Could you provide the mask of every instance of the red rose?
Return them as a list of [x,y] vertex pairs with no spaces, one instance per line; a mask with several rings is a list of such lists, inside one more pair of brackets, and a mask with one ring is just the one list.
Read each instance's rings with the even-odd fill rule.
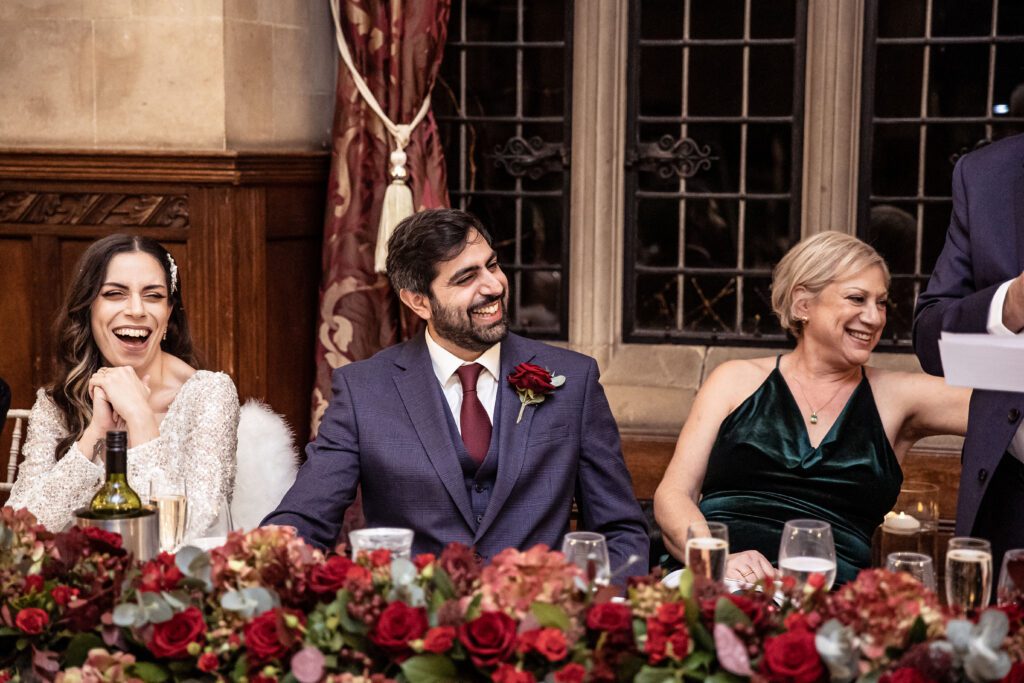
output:
[[279,659],[288,653],[292,646],[298,642],[298,638],[285,622],[285,617],[289,615],[296,617],[301,623],[305,624],[305,615],[298,611],[279,608],[274,608],[259,615],[244,627],[245,644],[250,657],[250,662],[259,664],[274,659]]
[[452,646],[454,642],[456,634],[455,628],[451,626],[441,626],[430,629],[425,635],[423,647],[425,651],[437,654],[441,654],[448,651]]
[[[879,683],[933,683],[932,679],[924,675],[917,670],[911,667],[901,667],[890,673],[884,675],[879,679]],[[1004,681],[1012,680],[1008,677]],[[1011,668],[1011,674],[1013,673]]]
[[690,650],[690,642],[688,630],[683,623],[665,623],[656,617],[652,617],[647,620],[647,638],[644,648],[651,664],[658,664],[667,658],[680,661],[688,655]]
[[583,683],[586,673],[586,668],[577,663],[571,663],[554,673],[554,680],[558,683]]
[[349,572],[355,564],[348,558],[341,555],[333,555],[321,564],[314,566],[310,573],[309,584],[312,591],[320,595],[333,595],[344,586]]
[[599,604],[592,607],[587,616],[587,626],[593,630],[613,632],[625,631],[631,629],[631,609],[625,604],[608,602]]
[[531,672],[519,670],[513,665],[502,663],[492,675],[491,679],[495,683],[535,683],[536,679]]
[[381,614],[377,623],[370,635],[370,640],[383,650],[393,657],[403,657],[411,653],[408,642],[421,638],[428,628],[428,623],[424,608],[413,608],[401,601],[396,601],[389,604]]
[[97,527],[84,527],[83,532],[86,537],[100,545],[99,550],[104,550],[101,545],[105,545],[117,549],[121,548],[123,542],[122,538],[119,534],[101,529]]
[[462,624],[459,629],[459,637],[474,664],[479,667],[487,667],[495,665],[507,658],[514,652],[516,641],[516,624],[512,618],[502,612],[487,611],[472,621]]
[[78,589],[73,589],[65,585],[56,585],[50,592],[51,596],[56,604],[62,607],[66,607],[74,597],[76,597],[78,593]]
[[658,606],[655,616],[658,622],[666,626],[672,626],[682,624],[685,618],[685,604],[680,602],[674,602],[672,603],[665,603]]
[[376,549],[369,552],[369,556],[370,562],[373,567],[378,567],[389,566],[391,563],[391,551],[387,549]]
[[532,630],[519,634],[519,651],[523,653],[535,651],[550,661],[554,662],[564,659],[568,653],[568,645],[565,635],[560,629],[550,627]]
[[784,619],[784,626],[789,631],[798,631],[800,630],[812,632],[816,631],[822,621],[822,617],[817,613],[802,614],[804,613],[793,612]]
[[424,553],[416,555],[413,559],[413,562],[417,569],[417,570],[422,571],[427,566],[435,562],[436,556],[432,553]]
[[42,590],[44,584],[44,580],[42,576],[38,574],[34,574],[26,576],[24,583],[24,589],[26,593],[38,592]]
[[257,673],[249,679],[250,683],[277,683],[278,679],[276,676],[264,674],[263,672]]
[[210,673],[216,670],[219,666],[219,659],[217,655],[211,652],[204,652],[199,658],[197,662],[197,669],[206,673]]
[[765,643],[764,656],[762,662],[762,671],[773,683],[813,683],[824,678],[826,670],[816,650],[813,632],[801,629],[768,638]]
[[512,386],[518,390],[531,391],[535,394],[549,394],[556,388],[551,383],[552,376],[550,372],[538,366],[527,363],[519,363],[514,369],[507,379]]
[[29,607],[21,609],[17,614],[15,620],[15,625],[23,632],[29,635],[37,635],[41,633],[49,623],[49,616],[47,612],[38,608]]
[[139,592],[157,592],[173,590],[178,587],[179,581],[185,577],[175,564],[175,556],[169,553],[161,552],[157,557],[143,565],[139,587]]
[[201,611],[194,606],[190,606],[184,611],[174,614],[170,620],[154,625],[151,639],[146,645],[157,658],[178,659],[188,656],[187,648],[192,642],[196,642],[206,633],[206,625]]

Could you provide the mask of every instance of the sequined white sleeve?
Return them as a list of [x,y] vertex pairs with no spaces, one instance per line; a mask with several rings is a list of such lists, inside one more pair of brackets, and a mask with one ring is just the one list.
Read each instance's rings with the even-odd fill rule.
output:
[[159,438],[128,450],[128,479],[133,488],[145,498],[152,478],[167,477],[175,481],[184,481],[188,487],[189,521],[186,538],[201,536],[217,515],[220,500],[229,501],[234,478],[239,406],[236,389],[228,374],[200,371],[182,387],[161,426]]
[[104,473],[103,467],[91,461],[82,454],[76,443],[58,462],[54,452],[57,443],[68,435],[59,410],[41,388],[29,415],[27,436],[23,449],[24,458],[18,470],[18,475],[7,504],[15,508],[28,508],[42,524],[52,531],[59,531],[70,523],[75,509],[86,506],[100,484]]

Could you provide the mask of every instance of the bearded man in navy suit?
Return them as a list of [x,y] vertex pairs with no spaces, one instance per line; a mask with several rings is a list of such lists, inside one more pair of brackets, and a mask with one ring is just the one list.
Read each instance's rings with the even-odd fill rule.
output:
[[[387,273],[402,302],[426,322],[426,329],[411,340],[334,371],[332,399],[294,485],[263,524],[291,525],[312,544],[330,548],[338,535],[344,513],[361,484],[367,526],[409,527],[415,531],[414,552],[438,552],[449,542],[475,547],[478,560],[486,561],[507,547],[526,549],[541,542],[557,549],[569,527],[573,499],[580,510],[580,527],[606,536],[613,570],[628,565],[621,576],[647,573],[649,543],[645,520],[632,491],[630,475],[624,463],[617,429],[592,358],[508,333],[508,282],[499,265],[488,233],[475,217],[459,210],[439,209],[421,212],[402,222],[388,243]],[[545,369],[564,380],[539,402],[524,406],[519,392],[507,379],[524,362]]]
[[[915,311],[914,346],[923,368],[931,374],[943,374],[937,343],[942,331],[1012,335],[1024,332],[1024,136],[1018,135],[994,143],[960,158],[953,172],[953,211],[946,241],[925,292],[920,295]],[[973,535],[991,539],[996,572],[1006,549],[1024,547],[1024,429],[1020,429],[1024,405],[1024,393],[976,390],[971,398],[967,436],[964,445],[957,511],[956,535]]]

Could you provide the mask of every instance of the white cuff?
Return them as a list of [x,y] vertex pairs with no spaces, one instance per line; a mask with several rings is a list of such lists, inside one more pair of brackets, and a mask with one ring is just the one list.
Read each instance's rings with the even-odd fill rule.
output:
[[996,291],[992,299],[990,306],[987,323],[987,330],[991,335],[1008,336],[1016,336],[1022,333],[1016,333],[1007,328],[1003,323],[1003,308],[1005,299],[1012,280],[1003,283]]

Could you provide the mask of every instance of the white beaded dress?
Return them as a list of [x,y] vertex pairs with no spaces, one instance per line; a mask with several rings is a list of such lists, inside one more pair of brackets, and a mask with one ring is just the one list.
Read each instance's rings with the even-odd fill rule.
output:
[[[187,483],[190,512],[186,538],[201,536],[217,515],[220,502],[230,500],[234,480],[239,406],[236,388],[228,374],[199,370],[183,384],[160,425],[160,437],[128,449],[128,480],[131,487],[145,500],[151,480],[158,476]],[[71,523],[74,509],[87,506],[105,475],[103,466],[90,461],[75,443],[59,462],[55,457],[55,445],[69,433],[58,408],[41,388],[30,414],[23,461],[7,504],[15,508],[28,508],[45,527],[52,531],[59,531]]]

